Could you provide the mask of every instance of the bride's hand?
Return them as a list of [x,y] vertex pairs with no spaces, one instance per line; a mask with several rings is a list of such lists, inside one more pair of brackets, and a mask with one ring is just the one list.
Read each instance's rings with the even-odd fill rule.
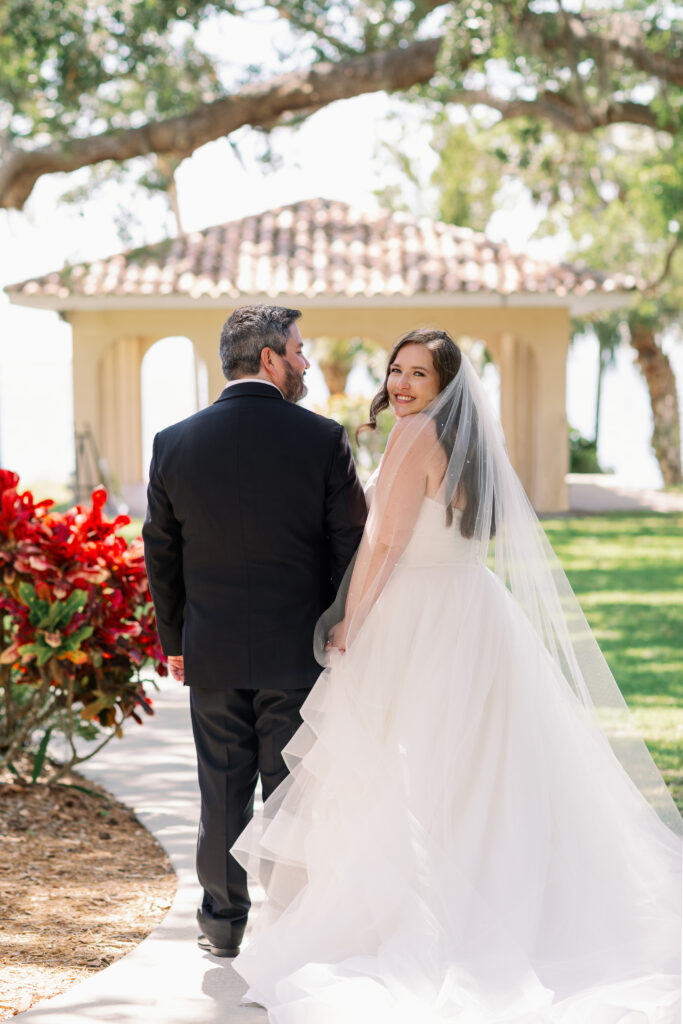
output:
[[329,632],[327,642],[324,650],[329,651],[336,648],[340,653],[344,653],[346,649],[346,622],[343,620],[334,626]]

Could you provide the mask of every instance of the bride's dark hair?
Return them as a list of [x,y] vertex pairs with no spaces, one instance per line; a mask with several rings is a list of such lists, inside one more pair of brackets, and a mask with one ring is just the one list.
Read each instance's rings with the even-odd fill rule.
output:
[[[356,440],[363,429],[377,429],[377,415],[390,406],[387,385],[390,370],[401,348],[408,344],[424,345],[430,352],[439,380],[439,392],[443,391],[453,381],[461,367],[462,352],[446,331],[430,328],[419,328],[409,332],[399,339],[390,354],[383,383],[370,405],[369,420],[356,430]],[[460,523],[461,534],[468,539],[473,536],[480,503],[480,488],[477,453],[478,445],[478,425],[475,419],[471,425],[468,451],[459,480],[446,496],[446,514],[448,526],[453,522],[452,500],[456,495],[465,502]],[[461,402],[454,414],[441,404],[433,414],[437,435],[449,462],[454,448],[461,412]]]

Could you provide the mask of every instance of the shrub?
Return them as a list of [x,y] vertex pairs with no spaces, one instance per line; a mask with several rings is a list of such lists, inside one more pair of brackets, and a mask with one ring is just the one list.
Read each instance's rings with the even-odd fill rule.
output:
[[570,457],[569,472],[574,473],[600,474],[604,472],[598,461],[597,450],[597,442],[586,438],[579,433],[579,431],[569,427],[569,449]]
[[[34,760],[33,781],[39,775],[50,735],[62,734],[68,754],[55,779],[96,753],[115,736],[121,737],[123,721],[131,717],[141,724],[140,711],[152,714],[152,703],[145,691],[141,670],[150,661],[162,676],[167,672],[156,631],[153,609],[145,569],[141,539],[128,542],[116,532],[130,520],[124,515],[110,521],[102,516],[107,493],[101,486],[92,492],[92,507],[79,505],[64,512],[55,511],[52,500],[35,502],[30,491],[18,492],[18,474],[0,469],[0,684],[3,699],[0,711],[0,765],[10,765],[20,752],[39,746]],[[75,742],[78,737],[98,741],[94,749],[78,751]]]

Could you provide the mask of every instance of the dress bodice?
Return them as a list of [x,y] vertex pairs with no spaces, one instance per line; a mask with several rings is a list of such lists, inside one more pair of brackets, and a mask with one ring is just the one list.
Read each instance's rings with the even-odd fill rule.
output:
[[453,521],[447,525],[445,506],[440,502],[429,498],[425,498],[420,509],[410,540],[400,559],[400,564],[404,566],[415,566],[459,563],[475,560],[477,546],[469,539],[462,537],[459,524],[462,514],[460,510],[453,509]]

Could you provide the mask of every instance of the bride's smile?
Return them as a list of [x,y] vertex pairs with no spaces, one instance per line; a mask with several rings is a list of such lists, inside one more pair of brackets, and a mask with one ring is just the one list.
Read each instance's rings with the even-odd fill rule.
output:
[[390,406],[398,418],[420,412],[435,398],[441,389],[438,373],[434,366],[431,353],[423,344],[406,344],[400,350],[389,368],[386,384]]

